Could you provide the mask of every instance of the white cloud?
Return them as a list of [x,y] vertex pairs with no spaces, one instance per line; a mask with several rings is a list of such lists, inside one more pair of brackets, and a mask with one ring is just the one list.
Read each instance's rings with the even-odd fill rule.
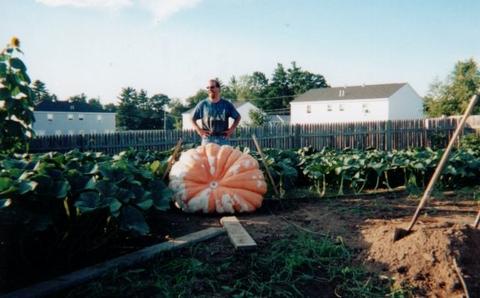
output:
[[142,6],[146,8],[152,12],[154,16],[156,23],[160,22],[164,20],[181,10],[195,7],[198,4],[203,0],[140,0]]
[[121,8],[132,5],[132,0],[36,0],[36,2],[41,3],[48,6],[52,6],[56,7],[61,6],[86,7],[116,8],[115,9]]
[[118,9],[128,7],[137,4],[142,8],[148,10],[153,14],[155,22],[158,23],[164,20],[178,12],[185,9],[193,8],[203,0],[128,0],[34,0],[37,2],[45,5],[54,7],[65,6],[69,6],[83,8],[107,8]]

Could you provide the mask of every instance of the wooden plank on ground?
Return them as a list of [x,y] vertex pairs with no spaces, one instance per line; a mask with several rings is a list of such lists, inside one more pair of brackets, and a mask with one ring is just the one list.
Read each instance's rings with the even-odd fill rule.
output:
[[257,244],[253,239],[243,227],[235,216],[231,216],[227,217],[222,217],[220,221],[224,227],[232,243],[236,249],[252,249],[256,248]]
[[97,278],[114,269],[122,269],[149,260],[163,252],[181,248],[196,243],[207,240],[222,234],[226,231],[222,228],[214,228],[212,227],[174,239],[170,240],[166,242],[151,246],[123,256],[89,267],[71,273],[63,276],[58,277],[49,281],[39,283],[27,288],[8,293],[1,298],[22,297],[39,297],[50,296],[55,293],[81,284]]

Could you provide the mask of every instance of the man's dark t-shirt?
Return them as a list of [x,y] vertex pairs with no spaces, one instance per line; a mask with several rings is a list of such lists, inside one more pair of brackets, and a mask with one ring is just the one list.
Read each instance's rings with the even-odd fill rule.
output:
[[213,136],[224,136],[226,131],[228,130],[229,122],[228,123],[229,117],[236,119],[239,117],[239,114],[232,103],[222,98],[218,102],[214,103],[207,98],[198,103],[194,111],[193,118],[194,121],[201,119],[202,129],[206,130],[211,131]]

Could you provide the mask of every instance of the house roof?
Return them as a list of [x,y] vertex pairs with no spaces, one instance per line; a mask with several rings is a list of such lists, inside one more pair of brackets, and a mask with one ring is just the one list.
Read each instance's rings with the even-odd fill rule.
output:
[[290,115],[268,115],[267,118],[267,122],[272,123],[289,123],[290,119]]
[[292,102],[307,102],[311,101],[334,100],[368,99],[379,98],[388,98],[407,83],[392,83],[390,84],[367,85],[359,86],[350,86],[342,87],[324,88],[312,89],[296,97]]
[[68,112],[85,112],[106,113],[111,113],[100,108],[83,102],[56,101],[42,101],[35,106],[34,111],[45,111]]
[[[236,102],[232,102],[232,103],[235,107],[237,109],[244,105],[245,104],[249,102],[245,101],[238,101]],[[192,108],[188,110],[181,114],[189,114],[193,112],[195,108],[194,106],[193,108]]]

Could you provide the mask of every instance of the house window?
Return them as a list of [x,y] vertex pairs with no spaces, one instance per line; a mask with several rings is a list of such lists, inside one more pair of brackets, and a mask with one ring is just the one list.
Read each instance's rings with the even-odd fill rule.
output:
[[102,120],[102,115],[97,115],[97,120],[100,121]]
[[311,113],[311,106],[309,105],[306,106],[306,111],[307,113]]
[[73,114],[68,114],[67,118],[68,116],[68,120],[73,120],[74,117]]
[[47,114],[47,120],[49,121],[53,121],[53,114]]
[[369,105],[365,103],[363,104],[362,105],[362,109],[364,113],[369,113]]
[[78,117],[79,120],[84,120],[84,114],[79,114]]
[[344,111],[344,107],[343,104],[339,104],[339,111]]
[[327,111],[332,111],[332,106],[331,105],[327,105]]

